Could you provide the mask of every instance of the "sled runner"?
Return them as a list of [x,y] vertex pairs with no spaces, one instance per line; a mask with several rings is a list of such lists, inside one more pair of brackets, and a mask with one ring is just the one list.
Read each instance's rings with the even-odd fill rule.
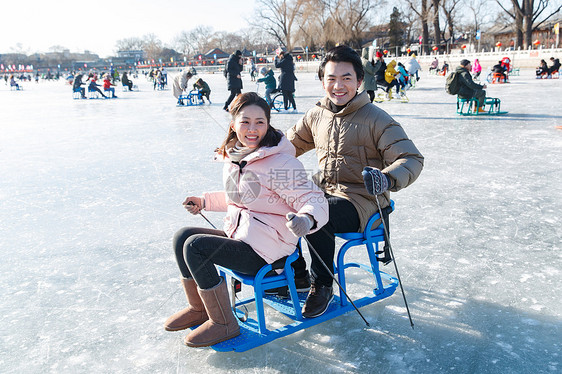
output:
[[202,92],[199,90],[192,90],[186,95],[180,95],[178,99],[177,106],[181,107],[182,106],[196,106],[201,105],[204,103],[202,97]]
[[377,94],[373,100],[373,102],[380,103],[386,101],[392,101],[396,102],[405,103],[409,102],[409,100],[404,90],[400,90],[400,93],[396,96],[392,96],[392,92],[387,93],[385,92],[377,92]]
[[[388,297],[392,295],[398,285],[398,278],[380,271],[379,262],[388,262],[387,251],[379,249],[379,243],[386,241],[382,224],[373,228],[373,224],[381,218],[377,212],[370,219],[364,231],[360,232],[336,234],[339,238],[346,240],[337,253],[335,265],[337,278],[342,288],[349,294],[346,289],[346,277],[345,270],[351,267],[362,269],[371,275],[370,279],[374,284],[368,295],[354,300],[352,305],[346,298],[345,293],[340,289],[334,288],[334,297],[326,312],[317,318],[302,318],[301,310],[307,297],[306,293],[297,293],[294,281],[294,273],[291,265],[299,256],[298,249],[291,255],[274,263],[262,267],[255,277],[242,274],[219,266],[219,271],[223,277],[228,276],[254,288],[254,295],[238,301],[235,305],[235,312],[239,318],[240,332],[239,336],[212,346],[216,351],[231,351],[242,352],[262,345],[274,340],[318,324],[354,310],[353,304],[358,308],[363,307]],[[291,322],[285,325],[272,329],[267,327],[265,317],[265,304],[287,317]],[[346,262],[344,257],[350,248],[361,246],[367,249],[368,263]],[[264,290],[276,288],[288,285],[289,293],[288,299],[264,294]],[[256,316],[252,318],[240,318],[244,313],[240,308],[251,302],[255,303]],[[284,269],[281,274],[267,276],[275,268]],[[392,201],[390,211],[395,206]]]
[[480,106],[478,100],[474,98],[467,99],[457,98],[457,114],[465,116],[472,116],[495,115],[500,115],[507,114],[508,112],[500,110],[501,102],[500,98],[495,98],[487,97],[485,100],[485,106],[487,109],[483,112],[478,112],[477,108]]

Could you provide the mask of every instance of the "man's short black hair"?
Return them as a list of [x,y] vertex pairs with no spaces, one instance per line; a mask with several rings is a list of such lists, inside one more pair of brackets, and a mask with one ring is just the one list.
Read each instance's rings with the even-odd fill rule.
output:
[[319,79],[323,80],[324,73],[326,64],[331,61],[334,62],[348,62],[352,64],[357,76],[357,80],[359,81],[363,80],[364,76],[364,72],[362,62],[360,57],[358,53],[353,49],[348,46],[344,45],[340,45],[329,50],[323,59],[319,67],[318,74]]
[[466,59],[462,59],[460,62],[460,65],[464,67],[468,65],[469,63],[470,65],[470,61]]

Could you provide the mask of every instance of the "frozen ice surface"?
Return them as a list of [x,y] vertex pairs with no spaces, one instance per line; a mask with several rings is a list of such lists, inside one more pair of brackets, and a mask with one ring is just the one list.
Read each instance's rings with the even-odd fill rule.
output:
[[[443,373],[552,373],[561,372],[562,264],[561,257],[562,165],[562,115],[560,111],[562,80],[535,80],[532,70],[525,70],[508,85],[490,85],[487,95],[500,98],[508,115],[500,117],[460,117],[455,114],[455,98],[444,93],[444,77],[423,76],[416,89],[409,92],[410,103],[381,103],[404,127],[426,158],[425,169],[414,185],[393,195],[398,210],[391,217],[392,242],[416,328],[411,330],[400,293],[361,310],[373,326],[367,329],[355,312],[244,353],[218,353],[210,349],[191,349],[181,344],[185,332],[164,332],[162,322],[185,305],[171,248],[172,234],[183,225],[207,225],[200,217],[189,215],[180,205],[186,195],[220,188],[220,165],[212,161],[212,151],[222,140],[230,118],[221,108],[228,94],[221,74],[203,76],[211,85],[213,105],[177,108],[170,90],[156,91],[142,78],[137,79],[141,92],[119,92],[116,100],[72,100],[71,88],[62,82],[23,83],[24,91],[12,91],[0,84],[0,324],[0,372],[5,373],[320,373]],[[322,95],[321,83],[310,73],[298,73],[296,100],[300,114],[273,114],[273,124],[285,131]],[[350,295],[368,292],[369,284],[361,273],[352,273]],[[302,157],[308,169],[316,168],[313,153]],[[270,322],[277,325],[284,320],[269,312]],[[208,213],[208,217],[218,225],[222,215]],[[256,87],[245,75],[245,91]],[[361,250],[351,256],[362,257]]]

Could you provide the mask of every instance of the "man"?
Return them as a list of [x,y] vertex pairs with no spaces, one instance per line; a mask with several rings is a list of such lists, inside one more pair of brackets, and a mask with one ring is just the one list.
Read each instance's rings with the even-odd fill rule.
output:
[[[371,215],[378,211],[376,195],[380,195],[381,208],[387,207],[390,202],[389,191],[398,191],[414,182],[423,168],[423,157],[398,123],[384,111],[371,103],[367,92],[357,93],[364,76],[361,58],[354,50],[346,46],[338,46],[328,52],[321,64],[318,73],[326,95],[293,127],[288,131],[288,138],[295,147],[297,156],[316,148],[320,172],[315,177],[315,182],[323,189],[329,202],[329,222],[319,231],[306,237],[327,266],[332,269],[335,250],[335,233],[362,231]],[[324,313],[333,297],[332,276],[317,257],[311,253],[313,282],[303,309],[303,316],[309,318],[316,317]],[[366,190],[362,172],[367,168],[369,182],[370,192]],[[302,274],[302,269],[295,269],[295,274]],[[373,189],[373,175],[377,181]]]
[[[189,79],[193,76],[192,72],[190,70],[186,70],[182,72],[181,72],[174,78],[173,85],[173,95],[178,99],[187,88]],[[177,102],[183,105],[183,101],[180,100]],[[155,77],[155,83],[156,85],[156,80],[159,78]]]
[[224,105],[223,110],[229,111],[229,105],[238,94],[240,94],[243,87],[242,83],[241,74],[243,68],[242,53],[240,50],[236,50],[236,52],[230,56],[226,66],[225,73],[224,73],[227,80],[227,88],[230,92],[230,95]]
[[484,90],[488,86],[478,84],[473,81],[471,73],[470,73],[472,66],[469,60],[465,59],[460,61],[460,66],[457,67],[455,72],[458,74],[459,89],[457,94],[459,98],[466,99],[476,98],[478,101],[478,112],[484,112],[483,106],[484,106],[486,95],[486,91]]
[[504,66],[502,61],[499,61],[498,64],[494,65],[492,69],[492,72],[495,73],[500,74],[500,82],[507,82],[507,70]]
[[74,79],[73,86],[73,91],[75,92],[79,92],[81,93],[81,97],[84,99],[86,98],[85,93],[85,88],[80,86],[84,85],[84,83],[82,81],[83,75],[82,73],[78,73]]
[[560,62],[558,58],[550,57],[551,65],[548,69],[548,74],[551,75],[556,72],[560,72],[559,71],[561,65]]

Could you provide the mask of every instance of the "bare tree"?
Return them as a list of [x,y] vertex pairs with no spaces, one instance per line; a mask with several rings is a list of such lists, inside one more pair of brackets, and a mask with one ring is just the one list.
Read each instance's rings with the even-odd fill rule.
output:
[[142,39],[143,43],[143,50],[145,51],[147,58],[152,59],[157,59],[159,56],[163,48],[162,42],[160,40],[155,34],[151,33],[144,35]]
[[307,0],[303,5],[298,25],[299,29],[296,33],[296,40],[299,40],[303,45],[308,46],[314,50],[318,49],[318,47],[330,48],[336,44],[336,40],[339,38],[341,33],[338,26],[331,17],[327,4],[321,0]]
[[[462,0],[441,0],[441,8],[445,16],[446,22],[446,29],[448,29],[449,38],[453,43],[454,39],[454,28],[455,24],[454,20],[455,12],[457,6]],[[470,4],[472,5],[474,2],[473,0]],[[444,30],[443,33],[444,35]]]
[[480,31],[483,21],[484,17],[483,13],[488,11],[488,0],[474,0],[465,5],[470,9],[473,16],[473,23],[471,28],[474,35],[479,29]]
[[262,32],[254,27],[252,27],[243,29],[238,32],[242,40],[242,46],[249,50],[253,50],[261,52],[270,51],[274,50],[278,45],[275,39],[271,35]]
[[554,4],[554,6],[550,8],[551,12],[550,14],[538,21],[544,11],[549,10],[549,0],[510,0],[512,7],[511,11],[506,8],[501,0],[495,0],[498,4],[509,16],[515,20],[516,31],[517,35],[517,45],[523,45],[525,49],[532,44],[532,32],[554,15],[558,13],[562,9],[562,5]]
[[209,39],[207,45],[207,50],[214,48],[218,48],[224,51],[224,52],[231,53],[238,49],[243,49],[244,45],[244,41],[242,37],[238,34],[221,31],[213,34]]
[[129,37],[131,38],[126,38],[118,40],[115,45],[116,51],[140,50],[144,49],[144,43],[142,39],[137,37]]
[[369,20],[368,16],[374,5],[370,0],[322,0],[331,17],[340,30],[341,33],[340,38],[344,39],[340,41],[355,47],[360,47],[364,31],[368,28]]
[[440,21],[439,19],[440,1],[442,0],[432,0],[433,14],[433,21],[434,41],[435,45],[439,46],[441,41]]
[[418,18],[409,6],[404,6],[400,8],[400,9],[405,25],[405,29],[406,41],[407,45],[410,45],[412,41],[414,29],[416,29],[416,25],[418,20]]
[[405,0],[409,5],[411,10],[419,17],[421,25],[422,31],[422,38],[423,40],[422,49],[424,53],[429,53],[429,29],[428,22],[430,15],[430,8],[428,5],[428,0]]
[[187,56],[193,54],[206,52],[209,48],[209,42],[213,35],[213,28],[209,26],[199,25],[193,29],[188,31],[182,31],[174,40],[174,44],[177,50],[178,50],[183,54]]
[[292,50],[292,40],[294,29],[302,8],[307,0],[256,0],[256,17],[249,23],[254,27],[264,30],[278,41],[280,45],[284,46],[288,51]]

